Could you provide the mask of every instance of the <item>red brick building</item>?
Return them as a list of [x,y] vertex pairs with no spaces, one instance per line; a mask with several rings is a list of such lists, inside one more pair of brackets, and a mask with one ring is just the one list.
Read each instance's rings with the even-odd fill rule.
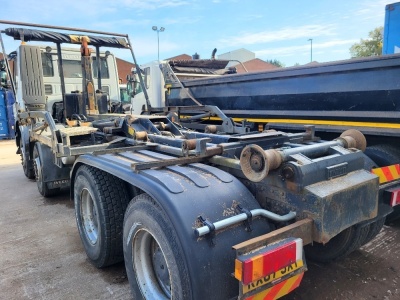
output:
[[180,55],[165,59],[168,60],[192,60],[192,56],[191,56],[187,54],[180,54]]
[[280,68],[270,63],[269,63],[257,58],[235,65],[238,74],[239,73],[246,73],[245,69],[243,68],[242,63],[244,66],[248,72],[255,72],[272,70]]
[[118,70],[119,77],[122,81],[122,83],[126,83],[126,76],[131,73],[131,69],[135,67],[135,66],[133,63],[123,60],[119,58],[116,58],[116,62]]

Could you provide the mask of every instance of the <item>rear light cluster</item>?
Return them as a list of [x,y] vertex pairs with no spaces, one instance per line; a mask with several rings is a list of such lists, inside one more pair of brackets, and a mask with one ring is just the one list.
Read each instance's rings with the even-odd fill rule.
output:
[[235,262],[235,278],[244,283],[245,285],[274,273],[275,272],[283,269],[293,264],[302,259],[302,255],[303,247],[301,239],[297,238],[290,241],[285,240],[260,250],[258,254],[253,253],[247,254],[237,258]]

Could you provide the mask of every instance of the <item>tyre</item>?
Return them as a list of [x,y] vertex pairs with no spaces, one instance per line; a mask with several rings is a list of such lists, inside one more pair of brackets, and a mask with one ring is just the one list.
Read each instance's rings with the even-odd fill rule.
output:
[[43,163],[47,163],[49,162],[44,162],[42,157],[41,156],[41,152],[40,147],[47,147],[45,146],[41,146],[37,143],[35,143],[33,151],[33,160],[34,172],[38,189],[39,192],[42,196],[47,197],[51,197],[56,195],[60,193],[60,189],[59,188],[51,189],[48,187],[48,183],[44,182],[43,165]]
[[124,225],[124,257],[127,274],[133,295],[133,299],[176,299],[174,300],[192,299],[190,292],[190,286],[188,272],[180,242],[174,229],[171,222],[162,210],[148,194],[141,194],[133,199],[129,205],[125,214]]
[[366,149],[364,153],[370,158],[380,167],[386,166],[394,164],[400,163],[400,150],[396,148],[389,145],[384,144],[382,145],[376,145],[368,147]]
[[[375,162],[378,167],[381,167],[400,163],[400,150],[396,148],[389,145],[383,144],[385,145],[377,145],[369,147],[365,150],[365,154],[369,157]],[[393,207],[393,212],[389,214],[386,218],[386,224],[390,223],[400,218],[400,206]]]
[[96,267],[101,268],[114,264],[123,260],[122,233],[124,212],[129,201],[128,195],[124,186],[124,182],[118,178],[95,168],[87,166],[80,166],[76,173],[74,183],[74,202],[77,225],[82,242],[87,255],[90,260]]
[[307,258],[314,261],[324,263],[344,258],[352,252],[361,247],[363,242],[365,241],[369,231],[369,226],[356,226],[356,225],[346,229],[331,239],[328,243],[324,244],[314,242],[313,245],[307,245],[305,248],[305,253]]
[[362,243],[363,246],[375,238],[376,236],[381,230],[382,229],[386,219],[387,218],[383,217],[368,225],[368,233],[365,238],[365,239]]
[[29,179],[35,179],[35,174],[32,161],[29,158],[29,151],[26,147],[25,143],[22,141],[22,137],[20,140],[20,150],[19,150],[21,157],[21,162],[25,176]]

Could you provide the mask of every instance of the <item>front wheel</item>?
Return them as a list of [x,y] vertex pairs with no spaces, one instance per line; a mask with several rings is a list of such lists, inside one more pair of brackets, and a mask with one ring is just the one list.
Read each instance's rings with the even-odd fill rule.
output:
[[141,194],[133,199],[129,205],[125,214],[123,237],[125,266],[133,295],[133,299],[191,299],[187,267],[183,253],[177,235],[168,218],[162,210],[148,194]]
[[23,169],[24,175],[29,179],[35,179],[35,174],[32,161],[29,157],[29,150],[25,148],[27,147],[23,141],[22,137],[21,136],[20,141],[19,151],[21,158],[21,162]]
[[53,162],[49,162],[43,161],[43,155],[41,155],[41,148],[39,147],[47,147],[45,146],[41,146],[40,144],[36,143],[35,144],[33,151],[33,160],[34,172],[39,193],[44,197],[51,197],[56,195],[60,193],[60,188],[50,189],[47,182],[44,181],[43,166],[44,163],[51,163]]

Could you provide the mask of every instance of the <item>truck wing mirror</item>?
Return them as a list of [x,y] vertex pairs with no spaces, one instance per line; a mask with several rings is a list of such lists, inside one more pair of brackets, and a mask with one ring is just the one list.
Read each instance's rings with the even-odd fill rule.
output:
[[134,75],[128,74],[126,78],[127,80],[127,92],[130,97],[134,97],[135,95],[135,90],[136,92],[138,82],[137,81]]
[[7,73],[5,64],[4,60],[0,60],[0,87],[7,87]]

